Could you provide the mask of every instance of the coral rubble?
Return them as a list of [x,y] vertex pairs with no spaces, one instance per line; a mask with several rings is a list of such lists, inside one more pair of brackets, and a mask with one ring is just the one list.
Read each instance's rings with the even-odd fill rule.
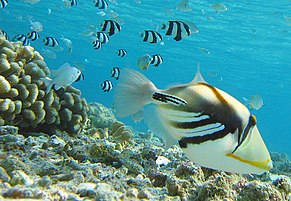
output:
[[[126,200],[160,200],[164,201],[209,200],[253,200],[257,201],[266,200],[291,200],[291,182],[289,176],[271,173],[256,177],[252,176],[227,173],[199,167],[185,157],[181,149],[177,145],[165,150],[157,138],[142,138],[136,133],[131,139],[132,143],[126,143],[122,146],[118,146],[119,142],[112,137],[102,138],[92,133],[83,132],[80,136],[71,136],[63,132],[56,131],[52,136],[42,134],[26,137],[18,133],[18,129],[12,126],[1,126],[0,131],[0,183],[0,200],[15,198],[24,199],[59,200]],[[275,159],[281,160],[285,157],[279,156]],[[161,162],[161,158],[167,162]]]

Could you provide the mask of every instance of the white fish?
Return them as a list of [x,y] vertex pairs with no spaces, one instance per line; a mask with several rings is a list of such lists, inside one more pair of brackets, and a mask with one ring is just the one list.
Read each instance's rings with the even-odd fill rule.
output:
[[41,1],[39,0],[23,0],[24,3],[35,4]]
[[146,54],[142,56],[138,59],[137,66],[142,70],[146,70],[149,66],[151,64],[152,58],[149,54]]
[[46,78],[41,78],[47,86],[46,92],[49,92],[54,84],[54,90],[58,90],[62,87],[71,85],[72,83],[77,81],[81,78],[82,74],[81,70],[80,70],[75,67],[70,66],[70,64],[69,63],[65,63],[58,69],[54,71],[52,71],[52,74],[53,78],[45,77]]
[[263,101],[262,97],[259,95],[254,95],[252,96],[248,99],[244,97],[243,98],[247,106],[251,109],[259,110],[264,104]]
[[69,54],[71,54],[73,50],[73,44],[71,40],[67,38],[66,39],[63,35],[60,39],[64,42],[65,46],[68,48],[69,52]]
[[31,28],[31,30],[38,32],[44,31],[43,30],[43,26],[41,22],[35,21],[30,20]]
[[85,36],[91,36],[97,32],[98,32],[98,29],[93,25],[88,25],[87,29],[83,32],[81,33],[80,34],[80,35]]
[[50,50],[42,48],[42,53],[47,57],[51,59],[56,59],[57,58],[56,53]]
[[[218,170],[237,173],[248,174],[261,174],[272,169],[272,162],[269,153],[256,125],[256,119],[243,104],[230,95],[223,91],[210,85],[204,81],[199,71],[190,83],[179,85],[163,90],[157,89],[154,84],[139,72],[132,69],[123,69],[115,90],[114,104],[116,116],[123,117],[133,115],[144,109],[144,117],[153,133],[166,139],[167,146],[177,142],[190,160],[202,166]],[[144,107],[149,104],[152,106]]]
[[227,6],[221,3],[216,3],[218,4],[214,4],[210,7],[217,12],[224,12],[228,10]]
[[177,10],[184,12],[191,12],[192,10],[192,9],[189,4],[189,0],[181,0],[177,6],[176,9]]

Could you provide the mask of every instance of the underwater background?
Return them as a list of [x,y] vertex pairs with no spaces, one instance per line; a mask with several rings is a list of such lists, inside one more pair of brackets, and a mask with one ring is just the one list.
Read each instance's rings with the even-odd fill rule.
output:
[[[100,85],[103,81],[110,78],[110,72],[113,67],[129,67],[139,70],[136,65],[139,57],[145,54],[161,54],[165,62],[156,68],[152,67],[142,72],[155,83],[158,88],[166,88],[174,84],[188,82],[192,80],[197,70],[197,63],[201,64],[201,72],[207,82],[229,93],[243,102],[242,97],[249,97],[253,95],[260,95],[263,99],[264,105],[261,109],[251,111],[256,115],[260,131],[270,151],[285,153],[291,156],[290,140],[291,141],[290,125],[291,73],[291,4],[290,0],[262,1],[257,0],[251,1],[199,1],[189,0],[192,11],[186,12],[176,9],[179,1],[167,0],[123,0],[111,1],[107,10],[101,10],[95,7],[93,1],[83,1],[79,0],[77,5],[69,8],[64,6],[64,2],[55,0],[47,1],[42,0],[35,4],[31,4],[24,1],[10,0],[8,6],[0,10],[0,28],[6,31],[10,39],[18,34],[31,32],[30,20],[41,22],[44,31],[40,32],[40,37],[51,36],[59,39],[63,36],[71,40],[73,44],[73,51],[71,55],[61,41],[60,45],[64,47],[64,51],[56,51],[57,59],[52,59],[44,56],[46,62],[50,69],[56,69],[66,62],[81,68],[85,77],[83,81],[73,84],[73,86],[81,90],[82,96],[89,102],[99,102],[110,108],[113,103],[114,86],[118,81],[112,80],[113,88],[108,94],[102,91]],[[163,37],[164,44],[151,44],[142,42],[141,33],[147,29],[157,30],[163,23],[171,20],[184,20],[194,23],[200,31],[178,42],[169,37]],[[116,19],[121,25],[122,31],[110,37],[110,42],[97,51],[92,48],[91,39],[82,35],[91,24],[99,28],[104,19]],[[126,123],[133,126],[137,130],[145,130],[148,128],[143,123],[135,124],[129,119],[125,119]],[[227,6],[227,10],[223,12],[218,12],[210,6],[217,3],[222,3]],[[39,40],[31,43],[34,48],[41,53],[45,45]],[[127,50],[127,55],[121,59],[116,53],[121,48]]]

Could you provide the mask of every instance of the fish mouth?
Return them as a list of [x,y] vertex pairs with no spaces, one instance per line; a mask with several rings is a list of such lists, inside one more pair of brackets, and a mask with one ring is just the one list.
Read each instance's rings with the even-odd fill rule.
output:
[[260,134],[256,125],[251,128],[247,136],[241,144],[231,153],[227,153],[226,156],[234,158],[234,159],[239,161],[245,163],[263,170],[268,171],[273,167],[273,164],[268,150]]
[[231,157],[241,162],[246,163],[248,164],[264,170],[267,171],[269,171],[272,167],[273,169],[273,164],[271,159],[260,161],[254,161],[245,159],[236,155],[232,153],[228,153],[227,155],[226,153],[226,156]]

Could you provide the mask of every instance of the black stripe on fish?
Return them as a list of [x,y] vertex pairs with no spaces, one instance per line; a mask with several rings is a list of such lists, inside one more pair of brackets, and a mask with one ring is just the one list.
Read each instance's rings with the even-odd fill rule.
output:
[[187,102],[181,98],[178,97],[173,95],[163,93],[159,92],[154,92],[152,96],[153,99],[161,102],[172,104],[178,106],[183,105],[187,105]]
[[22,34],[19,34],[17,35],[13,38],[13,41],[16,41],[14,42],[19,41],[23,43],[21,44],[25,45],[23,46],[30,45],[29,39],[27,38],[28,37]]
[[45,44],[44,45],[51,47],[54,47],[59,45],[59,44],[58,40],[54,37],[46,37],[41,41]]
[[102,43],[100,41],[99,42],[97,38],[95,41],[94,39],[93,43],[92,41],[94,49],[100,49],[102,47]]
[[101,88],[103,92],[109,92],[113,87],[112,82],[110,80],[106,80],[101,84]]
[[162,37],[161,34],[158,33],[158,32],[150,30],[145,30],[145,33],[143,35],[143,42],[158,43],[162,41]]
[[104,0],[95,0],[95,7],[98,7],[100,9],[106,9],[108,7],[108,3]]
[[169,26],[165,35],[175,35],[174,40],[179,41],[183,38],[182,36],[182,32],[185,31],[188,37],[191,33],[191,31],[188,25],[185,23],[181,21],[169,21]]
[[80,80],[84,80],[84,75],[81,71],[81,73],[75,81],[75,82],[79,82]]
[[97,32],[95,35],[96,37],[102,44],[105,43],[109,42],[109,38],[108,34],[107,34],[103,32]]
[[5,8],[8,4],[8,0],[0,0],[0,8]]
[[116,21],[110,20],[104,20],[104,22],[102,26],[102,30],[100,31],[103,31],[107,33],[108,33],[109,37],[110,36],[117,33],[121,31],[121,27]]
[[163,63],[163,58],[158,54],[152,56],[151,64],[156,67]]
[[111,77],[115,78],[117,81],[119,79],[120,73],[120,69],[118,67],[114,67],[111,72]]
[[30,40],[33,41],[37,40],[39,37],[39,33],[35,31],[33,31],[27,34],[27,35]]
[[120,49],[117,51],[117,55],[121,57],[121,58],[125,56],[127,53],[128,52],[124,49]]
[[238,138],[238,144],[232,153],[234,153],[247,137],[249,133],[250,133],[252,128],[256,125],[256,119],[254,115],[251,115],[249,118],[248,124],[246,126],[243,131],[244,132],[239,133]]
[[77,0],[70,0],[71,2],[71,6],[76,6],[77,4]]
[[[171,121],[170,123],[173,127],[184,130],[184,133],[187,133],[188,136],[193,135],[190,137],[184,137],[178,142],[182,148],[186,148],[188,143],[193,144],[198,144],[203,143],[207,141],[213,141],[224,137],[229,134],[235,134],[237,130],[238,136],[243,132],[244,128],[243,122],[241,118],[217,90],[217,89],[211,86],[206,83],[198,83],[206,86],[214,93],[219,102],[217,106],[207,100],[200,109],[204,112],[202,114],[210,117],[206,119],[201,119],[200,121],[180,122]],[[203,129],[203,127],[208,128],[209,125],[216,125],[219,124],[224,125],[223,129],[218,129],[214,132],[209,129],[209,134],[197,135],[198,132],[193,132],[194,129],[198,130],[199,128]],[[197,113],[197,111],[186,111],[191,112]],[[211,130],[216,128],[210,127]],[[189,132],[186,132],[188,128]],[[207,130],[204,131],[207,133]]]

